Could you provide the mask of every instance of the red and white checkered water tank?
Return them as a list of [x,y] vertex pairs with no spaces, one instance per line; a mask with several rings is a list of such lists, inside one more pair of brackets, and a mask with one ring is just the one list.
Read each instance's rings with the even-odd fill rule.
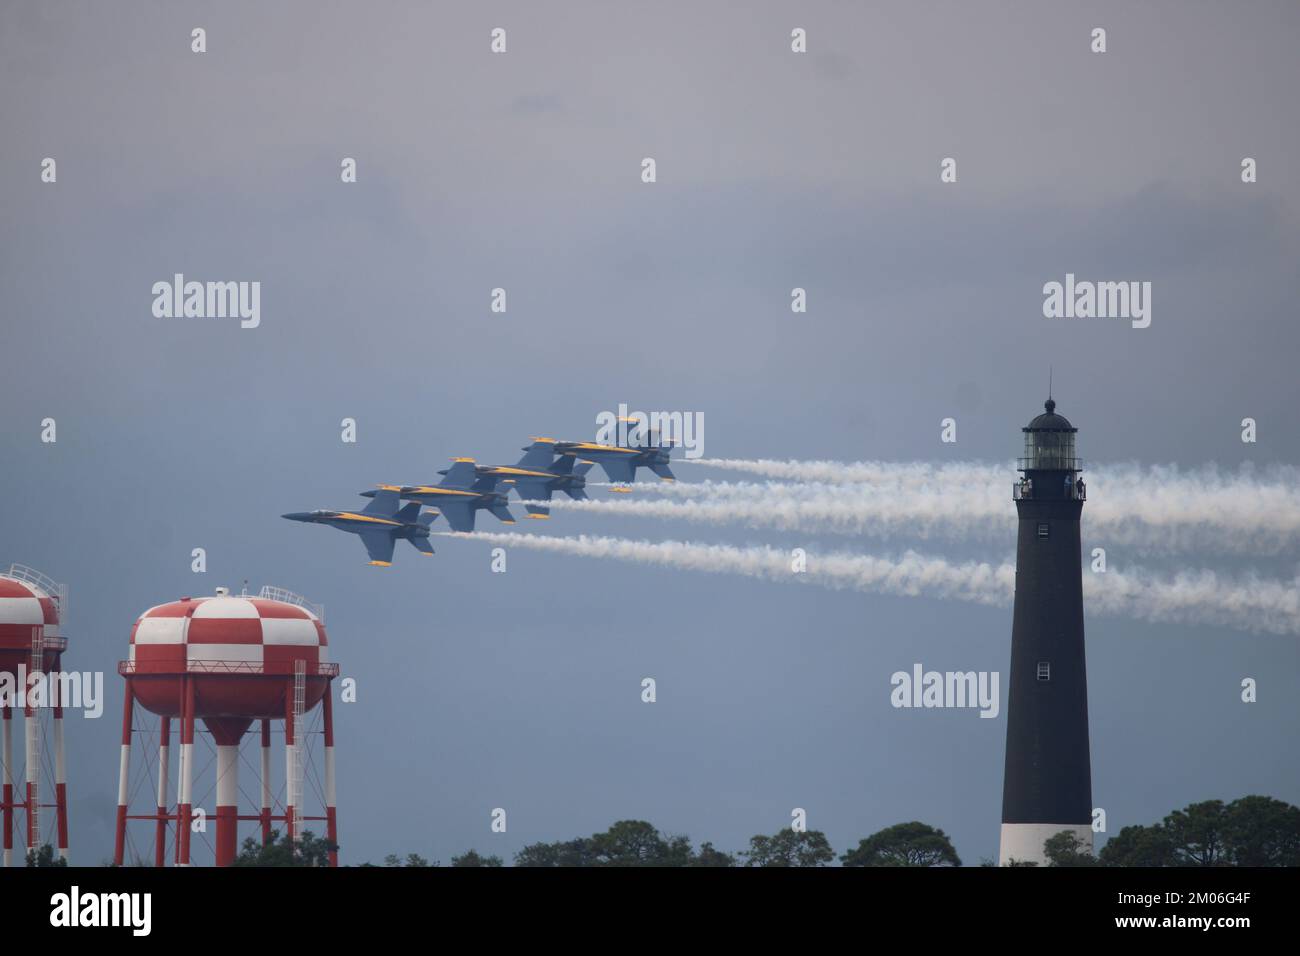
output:
[[44,667],[53,667],[52,656],[64,647],[59,631],[59,605],[62,599],[59,586],[45,580],[43,576],[15,564],[8,572],[0,572],[0,671],[14,673],[19,663],[30,665],[33,646],[33,633],[35,628],[42,627],[45,644]]
[[329,682],[318,678],[320,664],[328,664],[328,641],[323,623],[310,607],[262,596],[231,595],[220,588],[215,596],[187,597],[145,610],[131,631],[128,666],[137,702],[158,716],[179,717],[182,711],[183,677],[188,676],[194,685],[195,715],[212,727],[215,718],[233,718],[236,723],[259,718],[282,718],[286,711],[286,678],[292,678],[298,661],[306,664],[306,711],[317,705]]

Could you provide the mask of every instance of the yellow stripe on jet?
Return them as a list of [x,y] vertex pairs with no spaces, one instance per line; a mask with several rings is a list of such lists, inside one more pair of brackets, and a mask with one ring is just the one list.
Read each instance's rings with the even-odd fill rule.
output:
[[337,517],[341,519],[401,526],[401,522],[354,513],[340,513]]
[[585,450],[609,452],[619,452],[631,454],[638,454],[637,450],[621,447],[582,442],[574,445],[574,450]]
[[487,470],[491,474],[502,474],[531,476],[551,478],[557,477],[551,473],[517,468],[512,466],[496,466]]
[[429,495],[434,494],[457,495],[477,497],[482,493],[451,489],[432,486],[418,486],[416,487],[406,487],[401,490],[401,494],[406,495]]

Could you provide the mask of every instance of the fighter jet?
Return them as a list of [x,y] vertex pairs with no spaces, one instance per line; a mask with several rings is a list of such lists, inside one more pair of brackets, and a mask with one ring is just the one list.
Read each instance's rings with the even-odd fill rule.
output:
[[365,496],[377,496],[387,491],[395,493],[402,499],[436,506],[455,532],[473,532],[475,522],[475,515],[478,510],[488,510],[505,524],[515,524],[507,505],[507,496],[494,490],[499,479],[496,475],[478,475],[473,458],[454,458],[452,468],[437,472],[446,477],[437,485],[398,486],[384,485],[377,491],[361,492]]
[[[554,449],[557,444],[555,439],[534,437],[530,445],[522,449],[526,453],[515,466],[479,466],[475,472],[480,476],[495,476],[504,484],[515,489],[523,501],[550,501],[553,492],[562,491],[575,501],[588,498],[584,488],[586,481],[585,476],[595,463],[581,460],[573,456],[561,455],[557,462]],[[525,504],[529,518],[540,519],[549,518],[549,509],[546,505]]]
[[[618,485],[628,485],[635,481],[636,470],[641,467],[648,468],[663,480],[676,481],[669,467],[669,444],[652,443],[647,440],[647,444],[628,447],[598,444],[593,442],[557,442],[554,447],[557,454],[593,461],[602,467],[610,481]],[[614,487],[611,491],[628,491],[631,489]],[[638,419],[619,419],[623,421],[640,423]],[[647,433],[647,437],[654,435],[652,431]]]
[[415,549],[426,555],[435,553],[429,541],[430,526],[439,514],[436,510],[421,514],[421,504],[416,502],[403,506],[396,490],[382,490],[371,494],[373,500],[360,512],[322,510],[283,514],[284,518],[297,521],[326,524],[359,535],[368,552],[371,566],[387,567],[391,565],[396,540],[407,539]]

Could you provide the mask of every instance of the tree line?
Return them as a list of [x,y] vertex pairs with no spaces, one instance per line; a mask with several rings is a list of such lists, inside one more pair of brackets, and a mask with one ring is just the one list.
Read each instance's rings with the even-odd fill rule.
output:
[[[1058,833],[1043,844],[1048,866],[1175,867],[1204,866],[1300,866],[1300,808],[1270,797],[1250,795],[1229,802],[1211,800],[1192,804],[1149,826],[1127,826],[1106,842],[1095,856],[1071,832]],[[602,832],[565,841],[530,843],[513,855],[514,867],[820,867],[836,861],[836,855],[823,831],[784,829],[775,834],[751,836],[747,848],[734,852],[721,851],[708,841],[694,847],[688,836],[663,833],[645,820],[621,820]],[[844,867],[908,866],[913,867],[962,866],[962,862],[945,831],[916,820],[891,826],[866,837],[837,857]],[[252,837],[245,840],[233,864],[239,867],[324,866],[337,846],[307,831],[295,843],[275,832],[267,845]],[[503,858],[471,849],[450,859],[451,867],[502,867]],[[380,865],[387,867],[426,867],[442,865],[413,853],[402,857],[390,854]],[[28,853],[27,866],[64,866],[49,845]],[[1039,864],[1012,860],[1009,866],[1035,866]],[[992,860],[983,860],[982,866],[996,866]]]

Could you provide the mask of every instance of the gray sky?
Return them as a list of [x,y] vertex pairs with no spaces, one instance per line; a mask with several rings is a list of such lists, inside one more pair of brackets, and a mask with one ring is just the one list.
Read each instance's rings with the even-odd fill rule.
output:
[[[631,816],[730,850],[786,825],[798,805],[840,852],[881,827],[916,818],[946,829],[966,862],[996,855],[1005,724],[964,711],[893,710],[888,675],[915,662],[946,671],[1008,668],[1010,610],[831,591],[512,550],[507,574],[491,574],[486,544],[440,540],[433,560],[405,549],[387,572],[367,568],[355,539],[280,520],[282,512],[359,505],[354,493],[381,481],[430,481],[454,454],[512,463],[530,434],[591,438],[597,412],[629,406],[704,412],[709,456],[1008,461],[1045,396],[1048,367],[1089,462],[1297,464],[1297,90],[1300,10],[1292,3],[1002,4],[303,4],[26,4],[0,3],[0,397],[0,561],[32,564],[72,587],[68,667],[107,671],[106,716],[68,728],[74,859],[94,863],[111,855],[121,684],[115,672],[136,615],[153,604],[225,585],[279,583],[326,605],[334,656],[358,682],[360,702],[337,708],[343,860],[352,863],[410,850],[445,861],[471,846],[508,857],[525,843],[584,835]],[[1300,803],[1295,638],[1094,617],[1087,622],[1095,804],[1107,808],[1112,833],[1196,800],[1257,792]],[[562,513],[540,530],[891,552],[903,544]],[[150,286],[173,275],[262,282],[262,326],[152,317]],[[1042,318],[1042,284],[1066,276],[1153,282],[1153,324]],[[1004,545],[941,548],[950,557],[1006,558],[1014,544],[1011,502]],[[1269,576],[1294,574],[1295,552],[1254,565]],[[1238,702],[1241,676],[1262,678],[1259,704]],[[940,444],[939,419],[958,418],[959,442]],[[358,159],[359,183],[339,183],[341,157]],[[809,313],[790,314],[791,287],[808,289]],[[494,286],[509,290],[507,315],[487,311]],[[958,183],[938,183],[942,157],[958,159]],[[1241,157],[1258,159],[1259,183],[1240,183]],[[1108,29],[1108,53],[1088,52],[1092,27]],[[508,29],[508,54],[487,52],[495,26]],[[788,52],[794,26],[808,29],[808,54]],[[190,573],[191,548],[207,548],[209,573]],[[341,418],[358,420],[359,443],[339,442]],[[642,677],[657,678],[658,704],[639,702]],[[58,444],[38,441],[43,417],[58,420]],[[1258,444],[1238,440],[1245,416],[1259,420]],[[658,160],[658,183],[639,182],[642,157]],[[190,53],[192,27],[207,28],[208,53]],[[509,811],[508,833],[488,832],[496,806]],[[43,157],[58,160],[58,183],[40,183]]]

